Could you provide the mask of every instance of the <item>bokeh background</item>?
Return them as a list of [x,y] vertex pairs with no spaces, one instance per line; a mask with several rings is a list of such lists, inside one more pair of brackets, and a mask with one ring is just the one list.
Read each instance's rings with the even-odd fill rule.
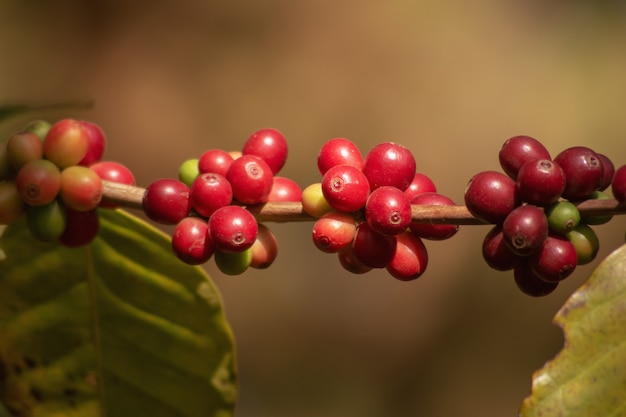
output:
[[[626,7],[623,1],[456,0],[318,1],[269,0],[262,2],[95,0],[24,1],[0,0],[0,103],[44,103],[70,99],[95,99],[93,110],[50,111],[27,115],[0,126],[5,136],[36,116],[53,120],[68,116],[100,123],[109,137],[106,157],[129,165],[143,187],[157,178],[176,176],[179,163],[210,148],[238,149],[253,130],[269,126],[282,130],[291,145],[288,162],[282,173],[304,186],[319,180],[315,159],[319,148],[329,138],[341,136],[355,141],[364,152],[384,139],[402,143],[415,153],[419,170],[434,178],[439,190],[461,204],[466,181],[479,170],[498,169],[497,152],[506,138],[522,133],[539,138],[554,155],[567,146],[585,145],[610,156],[618,166],[626,163]],[[563,346],[561,331],[550,322],[559,307],[593,270],[593,265],[581,267],[549,297],[535,300],[518,292],[510,273],[490,271],[481,259],[480,246],[486,227],[466,226],[450,241],[427,243],[431,260],[426,274],[410,284],[396,281],[381,270],[357,277],[342,270],[334,256],[315,251],[310,239],[311,224],[270,224],[279,240],[280,254],[272,268],[235,277],[221,275],[212,264],[206,265],[222,295],[236,338],[241,391],[236,417],[323,416],[327,417],[430,416],[515,416],[522,399],[530,393],[531,374]],[[626,223],[622,217],[596,228],[601,240],[600,259],[624,241]]]

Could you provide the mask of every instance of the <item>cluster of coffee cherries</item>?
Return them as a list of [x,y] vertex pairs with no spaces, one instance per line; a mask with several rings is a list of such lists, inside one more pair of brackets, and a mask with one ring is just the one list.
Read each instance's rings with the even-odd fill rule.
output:
[[247,207],[270,202],[300,202],[301,189],[297,183],[289,178],[276,175],[285,164],[288,151],[287,143],[283,134],[277,130],[268,128],[255,131],[245,142],[241,151],[228,151],[220,149],[209,149],[198,158],[189,159],[180,166],[178,179],[165,178],[154,181],[146,189],[142,201],[144,213],[153,221],[167,225],[175,225],[172,235],[172,248],[177,257],[186,263],[193,265],[203,264],[213,258],[219,270],[228,275],[239,275],[250,267],[260,269],[268,268],[276,258],[278,250],[276,237],[266,225],[259,223]]
[[326,253],[336,253],[343,268],[358,275],[376,268],[385,268],[391,276],[403,281],[414,280],[424,273],[428,263],[428,254],[422,239],[443,240],[451,237],[458,231],[458,225],[412,222],[412,205],[455,205],[452,200],[436,191],[435,185],[429,177],[416,171],[415,158],[409,149],[392,142],[384,142],[375,146],[363,157],[357,146],[346,138],[335,138],[325,142],[318,155],[317,164],[322,177],[321,182],[309,185],[302,193],[303,210],[317,219],[312,229],[312,239],[318,249]]
[[552,159],[546,148],[537,140],[528,136],[516,136],[506,140],[499,153],[499,162],[504,172],[488,171],[481,172],[472,177],[467,186],[464,197],[467,208],[476,218],[494,224],[484,239],[482,247],[483,258],[490,267],[502,271],[512,270],[516,284],[524,293],[534,296],[542,296],[554,291],[559,282],[571,275],[577,266],[591,262],[597,254],[599,245],[597,236],[591,226],[608,222],[612,216],[581,216],[575,203],[590,199],[610,199],[605,190],[612,185],[615,198],[623,203],[626,198],[626,166],[616,170],[610,158],[587,147],[579,146],[567,148]]
[[97,207],[114,208],[112,204],[102,201],[104,180],[134,185],[136,181],[128,168],[116,162],[100,161],[106,146],[106,138],[101,128],[94,123],[70,119],[62,119],[53,124],[42,120],[31,121],[23,130],[14,133],[4,142],[0,143],[0,224],[10,224],[25,215],[27,225],[33,236],[42,241],[58,241],[69,248],[89,244],[98,233],[99,223]]

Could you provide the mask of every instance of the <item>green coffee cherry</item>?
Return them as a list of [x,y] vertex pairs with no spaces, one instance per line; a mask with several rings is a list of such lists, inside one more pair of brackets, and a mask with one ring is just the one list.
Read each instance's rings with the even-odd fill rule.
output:
[[[584,216],[582,219],[583,222],[590,225],[599,225],[604,224],[608,222],[612,219],[613,215],[605,215],[601,216]],[[591,194],[590,199],[604,200],[612,198],[607,193],[600,191],[595,191]]]
[[251,247],[241,252],[230,253],[218,251],[214,252],[214,257],[216,265],[223,274],[230,275],[240,275],[248,269],[252,261],[252,252]]
[[55,200],[47,205],[37,206],[28,206],[26,212],[26,217],[27,225],[32,235],[36,238],[42,241],[53,241],[58,239],[64,232],[66,225],[66,212],[64,207],[60,204],[58,200]]
[[42,142],[50,129],[51,125],[50,123],[44,120],[35,120],[30,122],[26,125],[24,130],[34,133]]
[[581,217],[579,211],[575,205],[568,201],[561,201],[549,206],[544,210],[547,217],[550,230],[556,233],[565,234],[572,230],[580,223]]
[[184,183],[189,187],[191,187],[194,181],[200,174],[198,165],[199,159],[189,159],[182,163],[179,169],[179,180]]
[[599,241],[597,235],[591,227],[584,223],[581,223],[565,235],[574,246],[578,257],[578,264],[583,265],[589,263],[595,259],[599,249]]
[[302,203],[304,212],[316,218],[319,218],[325,214],[334,210],[323,195],[321,183],[313,183],[306,187],[302,192]]

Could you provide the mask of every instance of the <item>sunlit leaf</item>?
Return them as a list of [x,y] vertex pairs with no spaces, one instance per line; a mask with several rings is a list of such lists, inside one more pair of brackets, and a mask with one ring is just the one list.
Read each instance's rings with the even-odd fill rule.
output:
[[532,395],[524,400],[520,415],[524,417],[540,417],[565,416],[569,417],[610,416],[626,416],[626,245],[615,251],[600,264],[587,282],[572,295],[555,317],[555,321],[564,331],[565,345],[558,355],[533,376]]
[[4,261],[0,256],[0,400],[13,415],[42,417],[71,416],[159,417],[190,416],[231,416],[236,394],[232,334],[224,318],[220,297],[201,268],[186,266],[173,256],[168,237],[138,219],[121,211],[100,210],[101,230],[98,238],[86,248],[73,249],[35,241],[22,222],[8,226],[0,240],[0,250],[4,250]]

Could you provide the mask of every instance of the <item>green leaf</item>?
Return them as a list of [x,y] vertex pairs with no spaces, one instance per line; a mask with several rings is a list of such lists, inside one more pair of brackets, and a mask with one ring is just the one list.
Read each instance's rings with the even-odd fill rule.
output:
[[539,416],[543,417],[560,416],[576,417],[599,416],[626,416],[626,244],[606,258],[597,268],[586,283],[573,294],[556,315],[554,322],[564,330],[565,345],[558,355],[533,375],[532,395],[524,400],[519,415],[523,417]]
[[42,417],[139,416],[163,417],[176,416],[232,416],[236,393],[232,334],[225,320],[219,295],[202,269],[185,265],[173,255],[168,237],[135,217],[118,210],[100,210],[100,233],[93,243],[83,248],[71,249],[55,244],[38,242],[31,237],[23,221],[9,226],[0,239],[0,401],[13,415]]

